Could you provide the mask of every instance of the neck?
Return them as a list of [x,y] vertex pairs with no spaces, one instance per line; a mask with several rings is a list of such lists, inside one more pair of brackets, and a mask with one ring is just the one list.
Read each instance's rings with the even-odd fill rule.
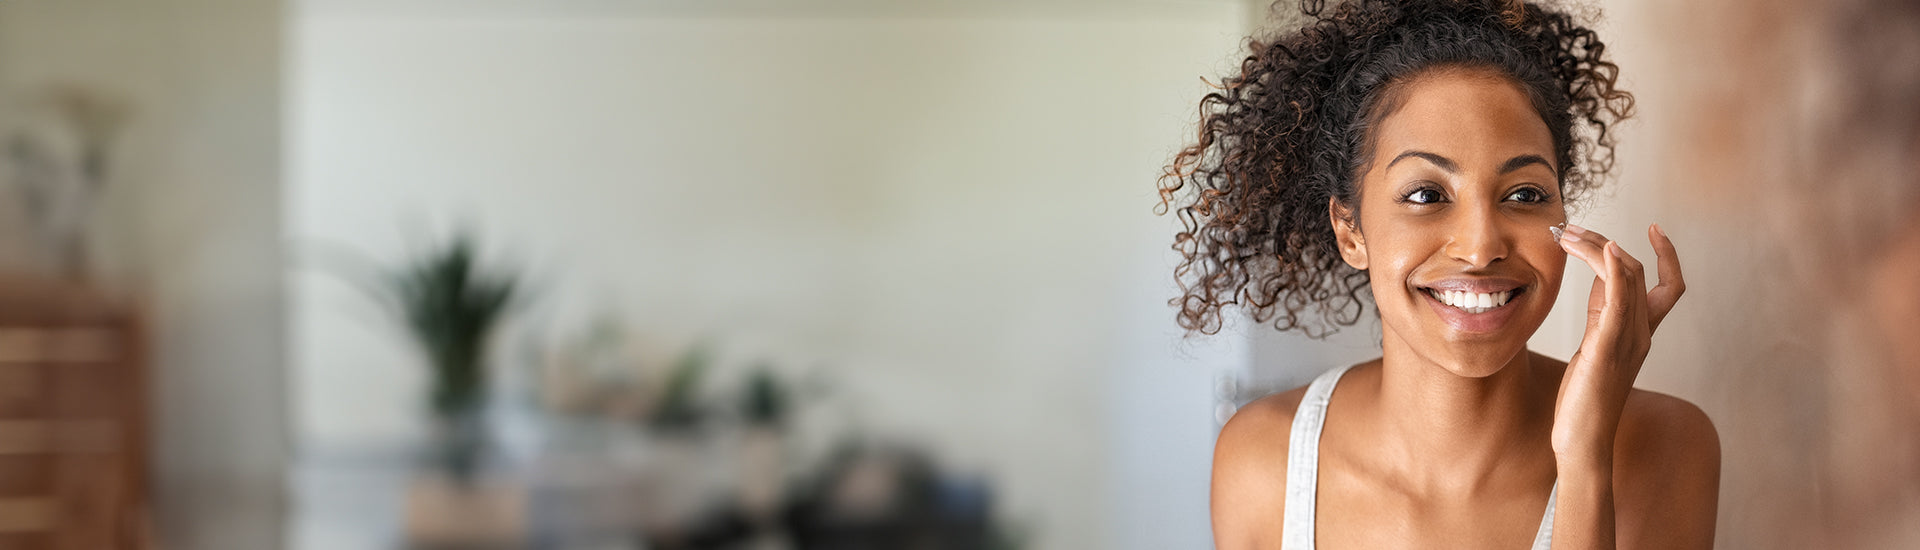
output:
[[1545,457],[1544,464],[1551,468],[1551,447],[1547,440],[1552,421],[1553,393],[1537,391],[1537,383],[1558,381],[1535,373],[1532,353],[1523,349],[1498,365],[1461,365],[1468,372],[1492,372],[1484,377],[1464,376],[1416,352],[1410,344],[1385,330],[1377,399],[1377,424],[1385,437],[1381,450],[1398,459],[1390,462],[1409,490],[1432,493],[1479,492],[1500,471],[1510,472],[1518,467],[1538,467],[1542,464],[1527,459]]

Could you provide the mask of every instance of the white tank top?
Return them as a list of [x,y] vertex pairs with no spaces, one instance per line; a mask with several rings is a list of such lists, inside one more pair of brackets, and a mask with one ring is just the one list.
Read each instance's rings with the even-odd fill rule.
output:
[[[1318,444],[1324,423],[1330,395],[1341,376],[1353,366],[1348,366],[1332,370],[1316,378],[1309,386],[1297,410],[1291,430],[1283,530],[1282,550],[1314,550],[1318,462]],[[1549,550],[1551,545],[1552,525],[1557,495],[1557,480],[1549,495],[1549,501],[1532,546],[1532,550]]]

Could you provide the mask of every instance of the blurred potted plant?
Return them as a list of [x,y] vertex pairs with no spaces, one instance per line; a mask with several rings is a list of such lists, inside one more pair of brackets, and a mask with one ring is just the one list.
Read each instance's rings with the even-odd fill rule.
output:
[[661,389],[658,404],[648,419],[649,427],[664,435],[675,436],[690,435],[698,429],[705,419],[706,411],[699,401],[699,389],[711,364],[711,355],[708,344],[700,343],[691,347],[676,360]]
[[746,427],[742,437],[739,500],[746,512],[756,521],[769,522],[776,520],[785,496],[785,427],[792,402],[792,393],[769,365],[762,363],[747,378],[741,397],[740,408]]
[[648,444],[647,467],[656,478],[659,502],[665,505],[655,519],[660,522],[647,529],[690,523],[709,507],[715,482],[714,467],[718,462],[709,428],[710,407],[702,402],[700,392],[712,364],[711,346],[701,341],[686,349],[665,373],[660,383],[654,407],[640,423],[640,431]]
[[469,234],[461,232],[446,244],[381,277],[378,292],[391,306],[418,347],[425,354],[431,374],[428,403],[436,427],[434,460],[459,483],[469,482],[487,443],[483,415],[488,383],[484,357],[490,335],[521,294],[517,275],[492,271],[478,264],[476,245]]
[[754,372],[748,378],[742,398],[741,406],[744,418],[750,427],[779,429],[784,422],[791,400],[790,392],[769,366],[763,363],[755,368]]

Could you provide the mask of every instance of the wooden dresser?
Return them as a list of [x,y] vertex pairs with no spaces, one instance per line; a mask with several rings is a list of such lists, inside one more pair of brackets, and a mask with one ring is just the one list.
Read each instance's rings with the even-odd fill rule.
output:
[[134,314],[77,285],[29,277],[0,275],[0,550],[111,550],[151,548],[147,514],[147,429],[150,414],[141,329]]

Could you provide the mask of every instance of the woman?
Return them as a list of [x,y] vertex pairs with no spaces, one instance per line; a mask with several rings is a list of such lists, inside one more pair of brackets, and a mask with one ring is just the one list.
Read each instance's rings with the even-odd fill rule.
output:
[[[1325,374],[1307,387],[1263,398],[1242,408],[1222,430],[1216,448],[1211,506],[1219,548],[1711,548],[1719,470],[1718,438],[1701,410],[1681,399],[1631,388],[1656,328],[1684,290],[1676,249],[1656,225],[1648,229],[1657,257],[1658,285],[1651,286],[1642,263],[1599,234],[1566,223],[1568,201],[1593,187],[1611,170],[1612,125],[1632,112],[1631,96],[1613,86],[1617,71],[1594,32],[1538,5],[1494,0],[1357,0],[1329,9],[1309,0],[1305,26],[1269,41],[1255,41],[1239,72],[1202,101],[1198,142],[1177,155],[1161,186],[1162,199],[1182,219],[1179,320],[1189,331],[1216,332],[1226,308],[1245,308],[1255,320],[1318,336],[1360,320],[1366,292],[1380,315],[1382,357]],[[1529,351],[1525,345],[1553,306],[1568,254],[1594,268],[1586,332],[1577,353],[1565,363]]]

